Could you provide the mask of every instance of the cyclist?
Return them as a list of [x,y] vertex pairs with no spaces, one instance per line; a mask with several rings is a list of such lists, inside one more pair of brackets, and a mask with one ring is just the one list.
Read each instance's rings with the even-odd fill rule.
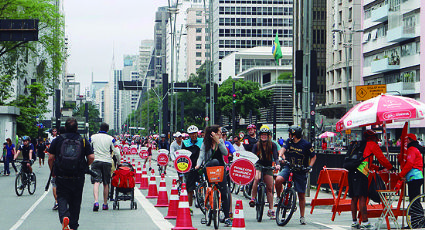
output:
[[[192,169],[195,168],[195,163],[196,161],[197,163],[200,152],[201,146],[202,146],[203,138],[198,138],[198,128],[194,125],[192,125],[188,127],[187,132],[189,135],[189,139],[183,141],[183,144],[182,149],[184,149],[188,150],[192,153],[190,157],[192,164]],[[197,172],[195,171],[189,171],[189,172],[185,174],[187,193],[188,191],[188,198],[190,209],[191,215],[193,215],[193,209],[192,211],[193,197],[194,191],[196,188],[196,182],[199,182],[199,177]]]
[[[207,167],[218,166],[225,166],[224,156],[228,156],[228,151],[221,136],[222,134],[222,129],[217,125],[214,125],[206,127],[205,132],[205,137],[202,144],[201,151],[198,158],[195,169],[199,169],[203,164]],[[232,226],[232,221],[229,215],[230,206],[229,199],[229,190],[227,184],[227,177],[223,177],[223,182],[218,183],[220,188],[221,198],[223,210],[225,217],[225,224],[228,226]]]
[[[168,141],[166,139],[166,135],[164,134],[162,134],[160,135],[161,139],[158,144],[158,148],[161,149],[165,149],[169,151],[170,150],[170,146]],[[166,174],[167,165],[165,165],[164,168],[164,174]]]
[[[302,138],[302,131],[301,127],[297,126],[291,126],[288,130],[289,134],[289,138],[286,142],[282,148],[286,155],[280,154],[279,158],[288,160],[291,164],[296,165],[300,165],[311,168],[314,164],[316,160],[316,155],[312,146],[309,142]],[[293,179],[295,191],[298,193],[300,213],[300,224],[305,225],[306,223],[304,215],[305,213],[305,193],[307,181],[307,174],[304,172],[293,172]],[[282,185],[285,180],[288,180],[290,172],[289,166],[285,166],[276,178],[276,185],[277,199],[278,201],[282,191]]]
[[32,157],[34,153],[34,147],[30,141],[30,137],[28,136],[23,136],[22,138],[23,144],[19,146],[17,153],[14,157],[14,161],[18,157],[20,153],[22,153],[23,161],[27,161],[26,166],[30,173],[32,173],[32,169],[31,164],[33,163],[33,159]]
[[245,149],[241,143],[240,139],[241,140],[238,136],[235,136],[233,139],[234,144],[233,145],[233,149],[234,147],[235,151],[245,151]]
[[[271,167],[273,162],[277,163],[276,164],[276,169],[279,170],[280,166],[278,163],[278,155],[277,146],[271,140],[271,132],[268,126],[264,125],[260,127],[260,140],[252,147],[252,152],[257,155],[259,159],[256,164],[267,167]],[[274,220],[275,216],[275,212],[273,209],[273,170],[266,170],[263,175],[262,174],[262,169],[257,166],[256,169],[257,169],[251,193],[252,197],[249,203],[250,207],[254,207],[256,203],[257,187],[260,179],[262,175],[266,185],[266,190],[267,200],[269,204],[269,208],[267,216]]]
[[170,148],[170,156],[172,161],[174,161],[176,157],[175,152],[176,151],[181,149],[182,147],[182,134],[180,132],[176,132],[173,136],[175,137],[175,140],[171,143]]
[[[231,142],[227,141],[228,131],[225,127],[222,127],[221,130],[222,134],[221,138],[222,138],[225,144],[228,154],[224,156],[223,157],[225,163],[227,164],[233,160],[233,155],[235,151],[235,150]],[[232,202],[232,198],[230,190],[229,191],[229,201],[231,205]],[[230,210],[229,214],[232,219],[233,216],[232,211],[232,207],[230,206]],[[230,176],[229,177],[228,175],[227,180],[230,180]],[[227,182],[230,183],[230,181]]]
[[253,124],[249,124],[247,128],[248,132],[248,135],[244,136],[243,143],[243,145],[246,151],[252,151],[253,146],[257,143],[258,139],[257,141],[256,130],[256,126]]
[[147,147],[148,149],[148,158],[145,159],[144,164],[145,166],[146,164],[146,162],[149,161],[149,171],[153,170],[152,169],[151,167],[152,151],[152,144],[148,142],[150,141],[147,138],[143,144],[143,147]]

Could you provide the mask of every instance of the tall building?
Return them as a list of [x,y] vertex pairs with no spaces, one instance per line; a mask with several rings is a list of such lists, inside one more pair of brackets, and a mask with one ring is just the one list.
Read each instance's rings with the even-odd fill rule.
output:
[[327,59],[326,68],[326,102],[321,110],[321,114],[326,116],[329,119],[338,119],[342,117],[349,108],[358,103],[356,100],[355,86],[360,85],[361,79],[361,70],[360,66],[361,54],[361,29],[361,0],[344,1],[338,0],[329,0],[327,7],[327,30],[326,55]]
[[[220,83],[229,76],[222,76],[221,69],[221,59],[227,55],[241,48],[250,48],[258,46],[272,46],[277,32],[282,47],[292,47],[293,43],[293,0],[244,1],[226,0],[212,1],[212,12],[211,17],[213,44],[212,53],[214,81]],[[200,19],[201,23],[205,23],[204,19]]]
[[166,73],[166,49],[167,45],[166,41],[167,35],[167,30],[168,14],[167,12],[168,6],[158,8],[155,16],[154,35],[154,50],[152,58],[155,61],[153,62],[154,68],[155,86],[161,85],[162,81],[162,74]]
[[[132,90],[130,91],[124,90],[120,90],[120,111],[121,125],[125,122],[130,114],[136,109],[138,100],[140,96],[140,92]],[[139,81],[139,55],[124,55],[124,63],[122,71],[122,81]]]
[[[149,75],[148,76],[149,67],[152,55],[153,50],[154,42],[153,40],[142,40],[140,45],[139,48],[139,75],[142,81],[145,80],[150,83],[153,80],[153,81],[156,79],[149,78],[151,79],[147,79]],[[150,84],[146,86],[150,88]]]
[[[386,84],[386,89],[388,93],[397,94],[425,102],[425,94],[423,90],[425,87],[425,56],[425,43],[420,41],[423,35],[425,38],[425,23],[419,23],[425,21],[425,13],[421,6],[421,0],[392,0],[382,1],[364,0],[362,5],[363,15],[362,22],[364,33],[362,39],[362,77],[363,75],[362,84],[367,85]],[[422,135],[418,136],[424,139],[425,121],[412,121],[410,127],[410,132]],[[401,135],[401,129],[396,129],[389,132],[391,140],[397,138]],[[389,127],[400,128],[400,124],[395,124],[389,125]]]
[[108,110],[111,115],[112,119],[110,120],[113,120],[111,129],[113,129],[120,134],[121,130],[121,123],[122,125],[120,113],[121,108],[120,101],[120,92],[118,86],[118,82],[123,80],[122,79],[122,70],[118,70],[114,69],[113,71],[112,80],[109,84],[109,90],[112,91],[111,94],[113,98],[112,99],[112,105],[110,106],[110,110]]

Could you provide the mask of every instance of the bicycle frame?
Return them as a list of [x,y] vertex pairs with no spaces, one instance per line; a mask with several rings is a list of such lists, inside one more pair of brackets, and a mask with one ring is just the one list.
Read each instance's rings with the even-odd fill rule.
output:
[[204,207],[205,205],[205,210],[209,211],[211,207],[210,206],[213,202],[213,195],[215,191],[218,191],[219,196],[218,211],[221,207],[221,193],[219,189],[218,190],[218,186],[215,182],[212,186],[209,186],[206,188],[205,201]]

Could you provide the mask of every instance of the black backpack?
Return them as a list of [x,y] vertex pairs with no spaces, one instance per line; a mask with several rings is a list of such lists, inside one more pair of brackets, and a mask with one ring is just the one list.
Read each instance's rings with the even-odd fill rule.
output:
[[85,170],[84,166],[85,160],[84,153],[83,155],[85,144],[85,140],[81,136],[77,139],[73,139],[67,138],[66,133],[59,136],[64,139],[61,144],[59,153],[55,161],[56,175],[61,176],[66,176],[71,177],[84,175],[84,170]]
[[[367,158],[364,158],[363,156],[364,150],[366,146],[366,141],[353,141],[349,146],[347,152],[347,156],[344,160],[343,167],[344,168],[350,171],[355,169]],[[367,157],[368,158],[372,155],[370,155]]]

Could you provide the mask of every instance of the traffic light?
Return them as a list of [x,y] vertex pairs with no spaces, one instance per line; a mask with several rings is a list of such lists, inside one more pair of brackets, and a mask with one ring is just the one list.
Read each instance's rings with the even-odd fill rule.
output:
[[236,104],[236,95],[237,94],[233,93],[233,103]]

